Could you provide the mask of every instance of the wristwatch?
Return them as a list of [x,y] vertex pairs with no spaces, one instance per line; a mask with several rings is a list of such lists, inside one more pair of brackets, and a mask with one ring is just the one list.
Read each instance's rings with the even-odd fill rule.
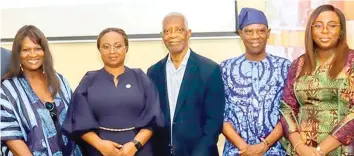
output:
[[142,146],[140,142],[134,139],[130,142],[134,143],[134,144],[137,149],[138,150],[142,148]]

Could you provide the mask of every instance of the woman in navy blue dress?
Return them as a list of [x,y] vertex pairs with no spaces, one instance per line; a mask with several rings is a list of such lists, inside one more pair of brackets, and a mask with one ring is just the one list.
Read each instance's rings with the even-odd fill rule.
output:
[[111,156],[153,156],[150,140],[154,127],[163,126],[163,116],[159,104],[159,100],[157,91],[154,85],[141,69],[132,69],[123,65],[128,48],[128,41],[127,36],[123,30],[116,28],[107,28],[101,32],[97,40],[97,47],[100,52],[104,66],[101,70],[87,72],[74,92],[70,107],[64,125],[64,130],[69,133],[77,140],[81,142],[81,146],[85,155],[94,156],[98,155]]

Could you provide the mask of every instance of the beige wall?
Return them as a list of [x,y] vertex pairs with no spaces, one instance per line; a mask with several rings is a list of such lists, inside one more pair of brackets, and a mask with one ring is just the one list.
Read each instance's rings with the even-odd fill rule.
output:
[[[75,88],[78,84],[82,77],[87,71],[99,69],[103,67],[100,56],[95,43],[51,43],[50,46],[54,59],[55,69],[67,78],[72,88]],[[128,67],[141,68],[145,71],[152,65],[167,55],[167,51],[162,41],[130,41],[129,49],[126,60],[126,64]],[[194,51],[215,61],[218,63],[228,58],[242,54],[243,48],[240,44],[240,39],[236,38],[232,39],[204,40],[190,40],[190,46]],[[2,45],[6,48],[11,49],[11,45]]]
[[[87,71],[99,69],[103,67],[100,56],[95,43],[50,43],[50,48],[53,54],[55,67],[56,70],[67,78],[72,88],[75,89],[83,76]],[[234,57],[242,54],[244,48],[239,38],[235,38],[231,39],[196,39],[190,41],[190,47],[199,54],[209,58],[218,63],[228,58]],[[155,63],[162,58],[167,55],[167,51],[162,42],[163,41],[130,41],[129,51],[126,60],[126,64],[128,67],[141,68],[146,71],[148,67]],[[252,7],[264,10],[265,6],[264,0],[242,0],[238,2],[238,8],[246,7]],[[221,153],[222,152],[224,141],[224,137],[220,134],[220,140],[218,144]],[[11,50],[11,45],[7,44],[0,45]]]
[[[74,90],[83,76],[87,71],[99,69],[103,67],[100,56],[95,43],[51,43],[50,47],[52,51],[55,63],[55,69],[66,77]],[[239,39],[219,39],[215,40],[190,40],[190,47],[199,54],[207,57],[219,63],[228,58],[237,56],[243,53],[244,48]],[[167,51],[162,42],[163,41],[141,41],[139,42],[130,42],[129,51],[126,60],[126,65],[130,67],[141,68],[146,71],[148,67],[155,63],[162,58],[167,55]],[[224,137],[220,134],[220,140],[218,144],[221,153],[224,143]],[[6,48],[11,49],[11,45],[2,45]]]
[[[73,90],[77,86],[83,76],[87,71],[99,69],[103,67],[100,56],[95,43],[51,43],[50,47],[52,51],[56,70],[67,78]],[[228,58],[240,55],[243,51],[243,47],[240,43],[240,39],[219,39],[215,40],[190,40],[190,47],[199,54],[207,57],[219,63]],[[126,65],[130,67],[141,68],[146,71],[148,67],[155,63],[162,58],[167,55],[167,51],[162,42],[163,41],[143,41],[135,42],[130,42],[129,51],[126,60]],[[224,142],[224,138],[221,134],[219,144],[220,151],[221,153]],[[6,48],[11,49],[11,45],[2,45]]]
[[[76,88],[82,77],[87,71],[99,69],[103,66],[101,62],[100,56],[95,43],[51,43],[50,47],[52,51],[56,70],[67,78],[72,88]],[[239,38],[235,38],[233,39],[215,39],[199,40],[195,39],[190,41],[190,46],[194,51],[219,63],[225,59],[237,56],[243,53],[244,48]],[[129,51],[126,60],[126,65],[130,67],[141,68],[146,71],[148,67],[167,55],[167,51],[162,42],[163,41],[130,41]],[[238,8],[246,7],[252,7],[264,10],[265,4],[263,0],[240,0],[238,3]],[[222,152],[225,139],[221,134],[218,144],[220,153]],[[3,47],[11,49],[11,45],[5,45]]]
[[[92,43],[50,43],[50,47],[54,58],[55,69],[62,74],[68,79],[70,84],[73,89],[77,86],[82,77],[87,71],[99,69],[103,66],[101,62],[100,56],[95,43],[91,42]],[[234,38],[232,39],[195,39],[190,41],[190,46],[194,51],[219,63],[228,58],[237,56],[243,53],[244,48],[239,38]],[[142,68],[145,72],[148,67],[167,55],[167,50],[161,41],[130,41],[129,49],[126,61],[126,66],[137,68]],[[265,0],[238,0],[238,12],[244,7],[253,7],[261,10],[265,9]],[[7,44],[0,45],[11,50],[11,45]]]
[[[82,77],[87,71],[99,69],[103,66],[101,62],[100,56],[95,43],[51,43],[50,45],[54,58],[56,70],[67,78],[72,88],[75,89]],[[190,41],[190,46],[194,51],[219,63],[225,59],[237,56],[243,54],[244,48],[239,38],[234,38],[232,39],[208,39],[200,40],[194,39]],[[148,67],[167,55],[167,51],[162,42],[163,41],[130,41],[130,46],[126,61],[126,66],[137,68],[142,68],[145,72]],[[238,12],[244,7],[251,7],[265,11],[265,0],[238,0]],[[222,152],[225,137],[220,134],[220,140],[218,144],[221,152]],[[11,45],[5,45],[3,47],[11,49]],[[354,48],[354,40],[349,43]]]

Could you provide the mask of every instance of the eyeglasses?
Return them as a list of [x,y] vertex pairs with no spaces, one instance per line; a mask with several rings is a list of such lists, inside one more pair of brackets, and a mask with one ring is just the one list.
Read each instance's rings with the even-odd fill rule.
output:
[[57,115],[55,111],[55,103],[47,102],[45,104],[46,109],[48,110],[53,121],[57,121]]
[[323,30],[324,27],[326,27],[326,29],[331,31],[336,29],[337,27],[341,25],[342,24],[334,23],[329,23],[326,25],[325,25],[321,23],[316,23],[312,25],[311,26],[316,30]]
[[114,53],[115,52],[122,52],[123,49],[127,47],[125,46],[117,44],[119,45],[113,45],[113,46],[108,44],[104,44],[100,49],[103,53],[107,53],[111,52],[112,49]]

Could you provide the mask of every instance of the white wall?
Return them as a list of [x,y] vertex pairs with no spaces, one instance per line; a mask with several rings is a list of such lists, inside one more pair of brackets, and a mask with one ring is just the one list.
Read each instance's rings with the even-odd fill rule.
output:
[[129,34],[158,34],[161,30],[163,17],[170,12],[180,12],[186,15],[189,21],[189,27],[195,32],[226,32],[235,31],[235,0],[142,0],[125,0],[111,1],[91,0],[91,3],[81,4],[71,3],[58,5],[34,6],[30,7],[4,8],[1,16],[2,20],[1,27],[2,33],[1,38],[13,38],[20,27],[24,25],[31,24],[36,26],[42,30],[47,37],[80,36],[95,36],[102,30],[108,27],[118,27],[122,28]]

